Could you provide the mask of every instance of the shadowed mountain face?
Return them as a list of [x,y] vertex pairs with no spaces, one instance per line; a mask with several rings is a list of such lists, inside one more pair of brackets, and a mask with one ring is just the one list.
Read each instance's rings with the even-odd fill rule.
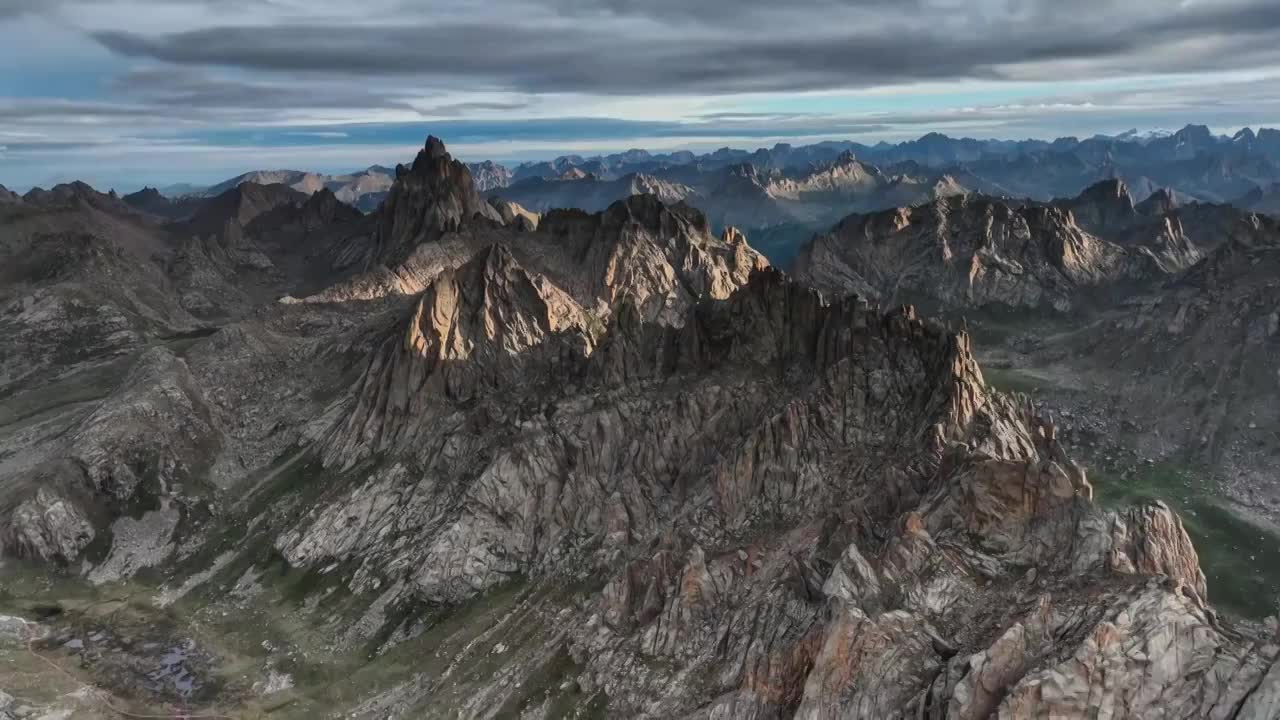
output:
[[[1271,718],[1280,690],[1275,627],[1221,615],[1210,604],[1218,595],[1178,514],[1161,502],[1104,510],[1054,420],[988,384],[971,339],[902,307],[886,313],[844,290],[860,282],[871,299],[892,303],[914,294],[949,311],[1002,302],[1037,310],[1140,291],[1184,293],[1202,315],[1167,309],[1142,337],[1181,320],[1225,344],[1232,312],[1266,343],[1266,296],[1268,223],[1232,210],[1179,204],[1172,195],[1137,204],[1117,181],[1064,202],[1008,202],[869,168],[849,156],[798,177],[727,162],[718,182],[777,202],[830,207],[927,188],[928,204],[847,218],[810,247],[794,280],[771,268],[744,236],[688,196],[626,193],[592,212],[484,200],[471,171],[432,136],[410,166],[399,166],[382,206],[365,216],[329,192],[241,182],[169,225],[113,197],[74,185],[0,204],[0,307],[5,351],[0,399],[0,547],[17,614],[54,607],[25,631],[78,639],[91,650],[74,672],[146,712],[180,702],[194,714],[296,717],[1080,718],[1103,706],[1123,717]],[[177,646],[185,689],[135,679],[171,666]],[[911,152],[929,159],[956,155],[943,140],[929,139]],[[1198,231],[1253,223],[1216,243]],[[51,711],[79,699],[31,699]],[[143,601],[105,598],[123,586]]]
[[248,172],[212,186],[201,188],[183,185],[158,191],[168,198],[185,203],[202,199],[217,197],[245,183],[260,185],[285,185],[296,191],[308,195],[324,190],[331,192],[342,202],[365,212],[371,212],[381,204],[394,180],[394,170],[375,165],[357,172],[346,174],[330,175],[292,170],[263,170]]
[[135,193],[126,195],[121,198],[126,204],[140,211],[171,221],[178,221],[187,219],[203,205],[203,199],[193,197],[174,199],[170,199],[162,195],[157,189],[148,187]]
[[385,264],[394,264],[402,260],[417,245],[438,239],[442,235],[477,216],[497,222],[502,221],[495,210],[481,198],[465,165],[451,158],[440,139],[431,136],[410,167],[399,165],[396,169],[396,180],[378,214],[378,223],[374,239],[377,249],[373,258]]
[[1233,204],[1246,209],[1275,216],[1280,216],[1280,183],[1272,183],[1254,189],[1234,201]]
[[1174,447],[1208,465],[1224,468],[1233,477],[1232,492],[1242,503],[1271,515],[1280,509],[1280,489],[1272,472],[1280,455],[1280,413],[1280,380],[1275,361],[1280,355],[1280,230],[1273,222],[1254,217],[1254,226],[1229,238],[1200,263],[1159,290],[1137,298],[1062,341],[1089,367],[1146,377],[1121,399],[1129,414],[1147,416],[1147,433],[1158,438],[1165,451]]

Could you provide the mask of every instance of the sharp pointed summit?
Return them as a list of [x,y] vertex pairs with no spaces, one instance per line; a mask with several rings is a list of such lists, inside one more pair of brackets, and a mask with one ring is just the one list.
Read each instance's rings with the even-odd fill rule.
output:
[[487,220],[501,224],[503,219],[480,195],[466,165],[452,158],[442,140],[430,135],[410,167],[399,165],[396,170],[396,179],[378,213],[378,220],[374,240],[375,248],[370,260],[392,266],[406,258],[416,245],[438,239],[441,235],[476,220]]

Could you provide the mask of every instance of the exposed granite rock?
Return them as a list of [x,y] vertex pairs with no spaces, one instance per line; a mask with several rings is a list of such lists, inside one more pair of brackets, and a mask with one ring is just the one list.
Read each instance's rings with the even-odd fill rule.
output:
[[142,212],[171,221],[182,221],[188,219],[206,203],[200,198],[181,198],[171,199],[162,195],[156,188],[146,187],[138,192],[122,196],[121,200],[128,205]]
[[1047,204],[1014,202],[973,195],[952,196],[926,205],[848,217],[828,233],[816,236],[796,260],[795,273],[804,281],[831,293],[855,292],[887,303],[912,302],[934,309],[953,311],[977,308],[1076,310],[1156,286],[1192,266],[1225,239],[1245,231],[1238,226],[1251,221],[1231,208],[1199,205],[1157,213],[1153,204],[1138,212],[1123,183],[1114,179],[1090,187],[1079,197]]
[[[17,389],[20,383],[42,379],[94,361],[117,356],[140,347],[151,338],[190,332],[199,327],[198,321],[182,308],[173,284],[146,254],[161,247],[161,236],[93,209],[27,212],[7,222],[0,237],[0,330],[7,339],[6,351],[0,355],[0,391]],[[80,228],[97,224],[98,233],[81,232]]]
[[489,202],[499,213],[504,224],[520,228],[527,231],[536,230],[540,219],[540,214],[528,210],[517,203],[497,198],[490,198]]
[[4,516],[0,521],[0,539],[6,554],[55,562],[67,563],[78,557],[81,551],[92,542],[97,533],[91,520],[77,504],[49,486],[42,484],[50,479],[37,476],[34,480],[43,483],[35,487],[34,494],[5,509]]
[[1044,207],[1020,207],[982,197],[957,196],[926,205],[846,218],[827,235],[818,236],[796,261],[796,275],[829,292],[860,292],[888,303],[907,299],[942,307],[979,307],[992,304],[1034,308],[1042,305],[1065,311],[1071,307],[1078,288],[1094,286],[1124,278],[1131,264],[1125,251],[1080,229],[1066,210]]
[[[1238,639],[1205,604],[1209,589],[1177,516],[1158,504],[1113,514],[1095,508],[1084,472],[1065,455],[1052,424],[1039,420],[1027,407],[986,389],[966,339],[922,322],[909,311],[883,316],[852,299],[831,305],[774,273],[759,273],[725,300],[697,304],[682,323],[648,323],[629,303],[619,308],[594,347],[573,320],[565,343],[549,343],[548,295],[505,254],[491,251],[460,271],[473,302],[440,302],[457,282],[451,273],[425,295],[407,339],[433,317],[425,341],[396,346],[423,371],[383,369],[378,376],[428,379],[385,416],[419,431],[389,443],[385,434],[342,433],[331,462],[359,456],[362,443],[385,459],[365,481],[331,493],[295,528],[279,536],[276,547],[296,566],[345,566],[351,589],[454,604],[522,575],[545,579],[603,572],[608,581],[576,614],[568,646],[583,668],[577,684],[606,693],[612,714],[640,717],[988,717],[1040,717],[1103,696],[1120,717],[1143,717],[1174,702],[1174,718],[1233,712],[1272,666],[1277,647]],[[462,399],[429,382],[442,346],[429,337],[483,337],[483,352],[467,342],[474,377],[492,377],[487,353],[514,351],[523,363],[555,363],[555,372],[514,374]],[[498,315],[508,317],[521,349],[501,331],[474,332]],[[435,332],[468,315],[477,319],[462,332]],[[505,312],[519,287],[528,298],[521,313]],[[519,379],[555,376],[557,386],[521,386]],[[365,398],[395,398],[387,380]],[[352,417],[373,417],[372,404]]]
[[[1275,487],[1270,472],[1277,443],[1274,433],[1280,426],[1280,381],[1274,362],[1280,347],[1280,228],[1268,218],[1251,216],[1208,258],[1157,292],[1136,298],[1117,311],[1039,351],[1045,354],[1067,355],[1074,364],[1129,376],[1141,372],[1146,379],[1115,400],[1163,445],[1178,447],[1209,466],[1227,469],[1239,482],[1233,485],[1237,500],[1273,517],[1280,509],[1280,490]],[[1113,342],[1119,335],[1128,339],[1123,343]]]
[[1156,217],[1168,214],[1178,209],[1182,204],[1173,191],[1167,188],[1159,188],[1141,202],[1135,205],[1135,209],[1139,214],[1150,217]]
[[483,193],[488,191],[507,187],[512,183],[513,174],[511,170],[503,165],[489,161],[477,163],[469,163],[467,167],[478,191]]
[[8,526],[2,549],[6,554],[69,563],[96,537],[102,536],[115,517],[160,504],[191,505],[185,492],[201,484],[220,440],[219,432],[185,363],[166,350],[157,348],[144,352],[113,392],[86,409],[73,409],[26,439],[8,441],[9,459],[0,469],[0,508],[10,508],[7,521],[0,512],[0,523]]
[[[533,225],[513,208],[481,202],[466,171],[432,138],[376,218],[357,218],[324,195],[224,223],[200,247],[221,286],[248,298],[217,331],[166,348],[145,332],[117,353],[129,373],[90,403],[38,407],[39,421],[0,424],[0,535],[7,553],[71,563],[100,543],[87,576],[104,582],[182,557],[175,597],[209,581],[246,603],[268,571],[328,587],[292,608],[341,645],[379,654],[424,632],[445,615],[523,586],[500,616],[486,616],[461,649],[438,649],[411,678],[332,713],[358,717],[553,717],[566,706],[637,718],[1039,718],[1101,712],[1117,718],[1272,718],[1280,691],[1277,638],[1218,616],[1196,553],[1177,515],[1160,503],[1107,512],[1094,505],[1088,479],[1029,401],[987,387],[967,336],[921,319],[910,306],[884,313],[843,292],[825,297],[769,268],[732,227],[716,238],[702,212],[639,194],[596,214],[553,210]],[[878,274],[843,266],[888,300],[910,278],[941,301],[1010,297],[1023,304],[1075,302],[1079,288],[1154,276],[1184,259],[1173,211],[1159,216],[1164,240],[1103,240],[1079,227],[1070,209],[960,197],[843,224],[843,230],[889,228],[899,245],[858,235],[857,251],[891,269]],[[299,300],[254,304],[255,293],[304,279],[309,266],[329,287]],[[252,232],[273,217],[302,235]],[[26,406],[0,395],[5,417],[23,419]],[[310,251],[292,253],[280,237],[302,237]],[[173,298],[168,276],[143,283]],[[1089,221],[1111,226],[1121,215],[1101,212]],[[1250,248],[1229,256],[1251,264]]]
[[543,213],[559,208],[572,208],[590,212],[598,212],[633,195],[648,194],[657,196],[665,203],[674,204],[682,201],[701,205],[702,199],[694,189],[677,182],[661,179],[645,173],[634,173],[608,180],[602,180],[577,168],[571,168],[556,179],[530,178],[510,186],[491,190],[488,194],[494,199],[517,203],[534,211]]
[[436,240],[446,232],[454,230],[477,215],[498,223],[502,221],[496,210],[482,199],[466,166],[449,155],[443,143],[432,135],[411,166],[397,166],[395,182],[380,209],[369,266],[375,261],[392,267],[407,257],[414,247],[424,242]]
[[1139,214],[1127,187],[1123,181],[1116,177],[1098,182],[1086,188],[1075,198],[1055,201],[1055,204],[1071,212],[1077,224],[1089,232],[1100,236],[1127,228],[1139,219]]

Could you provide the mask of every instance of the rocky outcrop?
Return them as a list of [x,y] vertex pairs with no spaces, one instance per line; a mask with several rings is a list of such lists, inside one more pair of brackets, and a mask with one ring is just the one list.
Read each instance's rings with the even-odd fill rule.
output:
[[245,229],[256,219],[281,207],[301,205],[308,196],[282,184],[267,185],[245,182],[203,203],[189,220],[173,228],[174,234],[184,237],[188,236],[205,237],[223,232],[228,224],[233,224]]
[[1128,189],[1124,182],[1116,177],[1098,182],[1086,188],[1075,198],[1055,201],[1056,205],[1070,211],[1078,225],[1087,231],[1100,236],[1122,230],[1128,227],[1138,219],[1139,215]]
[[[45,419],[55,426],[51,435],[29,437],[27,448],[7,438],[12,461],[0,474],[0,553],[71,564],[94,539],[104,538],[103,550],[112,549],[112,524],[118,518],[165,503],[190,508],[200,504],[196,490],[201,486],[221,436],[185,363],[161,348],[144,352],[122,380],[118,388],[88,408],[73,410],[60,418]],[[171,524],[158,544],[166,545],[173,530]],[[149,564],[163,560],[163,552]]]
[[994,199],[957,196],[926,205],[846,218],[829,233],[816,237],[797,260],[795,272],[801,279],[831,293],[858,292],[885,302],[914,301],[934,307],[962,308],[995,304],[1017,307],[1048,306],[1062,311],[1070,308],[1079,289],[1116,281],[1130,272],[1131,260],[1122,248],[1104,241],[1078,227],[1068,211],[1047,207],[1016,207]]
[[125,195],[120,199],[131,207],[148,214],[171,221],[181,221],[189,219],[204,203],[204,199],[196,198],[185,198],[171,199],[164,196],[155,188],[147,187],[135,193]]
[[[467,212],[478,195],[439,143],[431,140],[376,218],[358,218],[323,194],[224,225],[205,254],[236,271],[218,281],[250,297],[256,273],[288,275],[290,237],[324,257],[365,258],[367,269],[300,300],[251,304],[199,338],[142,335],[118,356],[108,391],[51,405],[46,396],[0,395],[0,537],[6,553],[79,565],[89,582],[109,582],[158,565],[174,617],[193,605],[200,628],[276,618],[298,638],[250,636],[273,678],[285,656],[302,685],[312,664],[378,680],[359,698],[298,687],[298,710],[356,716],[797,718],[1034,718],[1108,712],[1110,717],[1268,718],[1279,694],[1275,629],[1235,623],[1212,610],[1215,594],[1179,516],[1161,502],[1105,511],[1051,422],[1025,398],[988,387],[968,336],[924,319],[909,305],[886,312],[844,292],[825,295],[770,268],[734,228],[716,235],[703,212],[649,195],[630,196],[598,213],[552,210],[533,222],[501,202]],[[1151,241],[1097,238],[1062,207],[965,196],[843,223],[833,258],[873,260],[887,271],[858,275],[871,290],[922,287],[938,298],[1067,298],[1159,267]],[[1267,262],[1253,245],[1185,276],[1206,289]],[[23,260],[21,275],[60,274],[60,264]],[[1185,208],[1161,214],[1171,249]],[[301,233],[252,233],[273,217]],[[68,370],[76,392],[98,379]],[[402,673],[383,684],[378,662]]]
[[697,192],[691,187],[643,173],[635,173],[614,179],[604,180],[584,173],[579,177],[560,177],[555,179],[529,178],[512,185],[494,189],[489,193],[491,197],[519,204],[534,211],[543,213],[558,208],[572,208],[593,212],[599,212],[633,195],[653,194],[666,203],[673,204],[683,201],[697,204],[700,199]]
[[[1073,716],[1085,703],[1102,702],[1133,718],[1171,709],[1175,717],[1234,716],[1269,672],[1280,646],[1240,639],[1205,604],[1212,595],[1178,517],[1161,504],[1108,513],[1094,506],[1087,477],[1058,443],[1055,429],[1024,404],[986,389],[966,335],[953,335],[906,310],[884,315],[853,299],[825,305],[817,294],[765,270],[724,300],[699,303],[680,324],[655,325],[624,304],[593,344],[574,313],[556,336],[549,307],[573,307],[563,295],[554,303],[506,252],[490,251],[427,293],[408,324],[371,366],[386,417],[418,431],[389,444],[384,433],[344,432],[343,454],[363,443],[385,460],[361,481],[333,492],[275,541],[280,553],[302,568],[339,567],[352,591],[457,604],[519,576],[550,585],[598,576],[603,584],[556,617],[578,667],[573,682],[608,698],[609,713],[629,717],[989,717]],[[544,371],[512,375],[460,396],[442,372],[486,378],[511,361]],[[444,336],[462,339],[448,353],[475,360],[456,369],[441,362]],[[504,316],[514,336],[493,325],[486,319]],[[555,376],[556,384],[529,386],[529,379]],[[417,379],[393,393],[394,377]],[[430,703],[431,691],[423,688],[413,702]],[[373,402],[352,418],[377,415]]]
[[1046,307],[1062,312],[1113,302],[1115,298],[1158,285],[1195,264],[1247,220],[1231,207],[1199,205],[1177,208],[1170,198],[1161,206],[1159,194],[1137,210],[1121,180],[1108,180],[1093,186],[1077,198],[1045,204],[1029,202],[1019,204],[982,196],[952,196],[926,205],[846,218],[829,232],[817,235],[796,261],[796,275],[829,293],[854,292],[889,303],[907,301],[946,310],[992,307],[1022,309]]
[[65,564],[75,559],[94,539],[98,532],[95,525],[82,507],[89,503],[72,500],[67,495],[85,496],[84,489],[72,486],[59,488],[55,482],[56,474],[34,477],[36,485],[29,495],[8,498],[0,507],[0,546],[7,555]]
[[[11,391],[26,383],[94,361],[119,356],[145,344],[149,338],[193,331],[198,322],[180,306],[175,289],[160,269],[124,243],[139,240],[130,236],[117,241],[108,237],[73,232],[41,233],[23,239],[18,225],[18,242],[1,247],[0,292],[0,330],[9,341],[0,360],[0,390]],[[38,217],[32,219],[37,226],[48,226]],[[65,226],[60,219],[54,226]]]
[[432,135],[411,166],[397,166],[395,182],[379,211],[369,261],[392,267],[405,259],[417,245],[435,240],[477,216],[500,223],[501,219],[497,212],[482,199],[466,166],[452,158],[441,141]]
[[538,235],[546,238],[545,242],[566,255],[560,259],[557,275],[569,291],[582,299],[588,307],[600,301],[611,310],[627,302],[637,308],[643,318],[670,324],[679,322],[689,308],[702,297],[725,299],[755,271],[765,266],[765,260],[748,245],[743,234],[729,227],[718,238],[712,232],[706,217],[699,211],[684,204],[668,205],[651,195],[636,195],[610,206],[605,212],[593,215],[570,211],[552,211],[541,218]]
[[0,204],[7,204],[11,205],[20,203],[22,200],[21,196],[9,190],[2,185],[0,185]]
[[[1142,373],[1146,381],[1119,399],[1159,441],[1159,447],[1176,446],[1206,465],[1231,468],[1237,500],[1270,516],[1280,504],[1280,496],[1268,478],[1269,454],[1276,445],[1271,433],[1280,426],[1273,359],[1280,350],[1280,282],[1280,225],[1262,216],[1250,216],[1233,227],[1226,243],[1182,276],[1156,292],[1136,298],[1119,311],[1063,339],[1080,365],[1124,374]],[[1127,337],[1126,343],[1114,343],[1116,336]]]
[[510,226],[519,228],[528,231],[536,230],[541,217],[538,213],[532,212],[517,203],[497,198],[490,198],[489,202],[500,215],[504,224]]
[[241,316],[255,305],[273,301],[285,295],[306,295],[346,275],[348,260],[342,256],[342,246],[352,238],[366,251],[371,221],[357,210],[341,202],[333,192],[323,188],[307,196],[283,185],[265,186],[245,183],[205,203],[190,221],[168,226],[180,247],[169,269],[181,288],[184,307],[200,317],[213,320]]
[[1280,183],[1273,183],[1258,187],[1231,202],[1235,205],[1253,211],[1273,215],[1280,215]]
[[1155,190],[1144,200],[1135,205],[1135,210],[1141,215],[1148,217],[1160,217],[1173,212],[1183,205],[1176,193],[1167,188],[1160,188]]
[[483,193],[507,187],[512,184],[513,176],[512,171],[503,165],[489,161],[477,163],[469,163],[467,167],[474,181],[477,190]]

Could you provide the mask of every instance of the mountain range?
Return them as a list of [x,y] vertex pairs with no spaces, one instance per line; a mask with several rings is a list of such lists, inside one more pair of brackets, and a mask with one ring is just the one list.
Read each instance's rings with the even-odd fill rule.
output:
[[326,189],[333,193],[342,202],[366,212],[376,209],[390,188],[394,179],[394,170],[382,166],[374,165],[364,170],[347,174],[331,175],[293,170],[263,170],[247,172],[212,186],[200,187],[187,184],[176,185],[161,189],[147,188],[140,192],[161,195],[166,198],[176,200],[216,197],[246,182],[261,185],[285,185],[308,195]]
[[[1189,125],[1177,131],[1143,133],[1133,130],[1111,136],[1016,141],[951,138],[936,132],[902,143],[824,142],[806,146],[783,144],[751,151],[724,148],[702,155],[687,151],[656,154],[641,150],[591,157],[571,155],[508,167],[490,160],[467,165],[479,192],[511,201],[536,212],[557,208],[576,208],[596,212],[632,194],[654,194],[670,202],[684,200],[704,210],[716,227],[741,227],[777,266],[788,267],[805,240],[849,214],[907,206],[962,193],[1042,201],[1073,196],[1100,180],[1122,179],[1137,202],[1165,189],[1179,202],[1233,203],[1250,210],[1277,213],[1274,188],[1280,185],[1280,131],[1245,129],[1231,137],[1214,135],[1206,126]],[[394,178],[391,169],[376,166],[348,175],[325,175],[289,170],[250,172],[206,189],[184,185],[159,193],[173,202],[161,203],[149,188],[142,196],[126,196],[139,207],[178,220],[191,210],[190,199],[215,196],[244,182],[286,185],[308,194],[327,187],[343,202],[370,213],[383,200]]]
[[[1213,164],[1239,146],[1251,172],[1262,168],[1273,132],[1219,139],[1192,129],[1165,136],[1017,143],[927,137],[895,146],[818,145],[749,154],[626,154],[475,171],[430,136],[412,161],[387,171],[381,200],[363,212],[325,182],[275,172],[177,199],[149,190],[122,198],[76,183],[0,197],[0,646],[21,684],[0,673],[1,701],[33,717],[188,716],[314,718],[1032,718],[1062,717],[1271,719],[1280,716],[1280,484],[1276,484],[1278,221],[1185,188],[1139,190],[1118,168],[1148,149],[1162,167]],[[731,218],[771,227],[826,225],[792,242],[793,271],[778,270]],[[1007,195],[974,169],[985,164],[1030,183],[1047,166],[1044,196]],[[1212,185],[1237,199],[1240,174]]]

